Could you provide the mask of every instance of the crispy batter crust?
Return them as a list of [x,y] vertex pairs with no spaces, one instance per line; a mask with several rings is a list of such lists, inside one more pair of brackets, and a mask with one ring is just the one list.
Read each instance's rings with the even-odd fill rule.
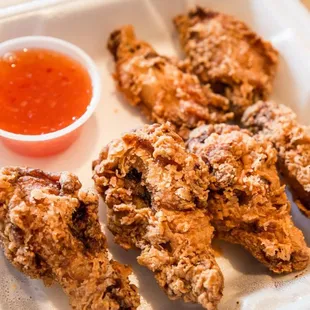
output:
[[247,126],[252,130],[264,136],[273,143],[278,152],[278,166],[286,181],[292,190],[297,204],[300,209],[306,216],[310,217],[310,136],[307,132],[305,127],[298,124],[296,114],[289,108],[283,105],[271,102],[260,102],[246,110],[242,120],[243,124]]
[[309,259],[308,250],[302,232],[294,226],[290,213],[290,205],[285,193],[285,188],[280,183],[276,168],[276,151],[269,142],[257,136],[252,136],[250,132],[235,126],[220,124],[200,127],[193,131],[188,142],[189,150],[202,157],[209,167],[212,175],[208,207],[213,217],[211,221],[219,238],[242,245],[255,257],[275,273],[290,272],[306,268]]
[[123,309],[136,309],[139,304],[139,298],[136,287],[130,284],[127,277],[131,273],[131,269],[114,261],[108,261],[105,236],[101,231],[98,219],[98,197],[94,192],[80,190],[81,185],[76,176],[65,172],[58,174],[47,173],[36,169],[10,167],[0,169],[0,238],[6,257],[19,270],[32,278],[40,278],[48,285],[54,282],[58,282],[69,297],[72,308],[80,310]]
[[208,84],[215,93],[226,96],[229,100],[231,105],[231,109],[235,114],[235,116],[241,116],[244,110],[249,106],[258,100],[267,98],[272,90],[272,83],[275,75],[278,62],[278,53],[269,42],[264,41],[245,24],[231,16],[211,10],[199,7],[195,7],[186,14],[175,17],[174,22],[179,34],[181,43],[185,52],[188,57],[189,66],[189,70],[196,74],[203,84]]
[[115,241],[126,249],[137,247],[142,250],[137,262],[153,271],[160,286],[171,299],[183,298],[184,301],[200,303],[205,309],[215,309],[222,295],[223,279],[221,272],[214,258],[213,251],[210,244],[213,234],[213,228],[210,224],[210,220],[206,207],[208,196],[209,175],[206,166],[202,160],[193,154],[187,153],[182,139],[166,124],[160,125],[156,124],[147,126],[130,133],[124,134],[121,139],[112,142],[104,148],[98,160],[94,162],[94,179],[97,189],[103,196],[108,206],[108,227],[115,236]]
[[114,57],[116,64],[116,69],[115,78],[119,89],[133,106],[138,106],[145,115],[154,122],[163,123],[166,121],[170,121],[181,136],[186,138],[188,134],[188,129],[195,128],[199,122],[207,123],[222,122],[232,117],[232,113],[227,113],[228,105],[228,100],[222,96],[214,94],[208,87],[202,87],[199,82],[196,76],[182,72],[173,61],[165,57],[158,55],[154,49],[147,43],[136,39],[132,26],[125,26],[115,31],[111,35],[108,42],[108,48]]

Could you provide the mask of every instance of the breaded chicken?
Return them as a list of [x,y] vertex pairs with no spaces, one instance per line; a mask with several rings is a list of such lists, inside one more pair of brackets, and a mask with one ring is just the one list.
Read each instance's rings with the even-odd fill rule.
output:
[[188,58],[189,70],[198,76],[202,83],[210,86],[213,91],[228,98],[230,102],[230,109],[234,112],[236,117],[241,116],[244,110],[249,106],[261,99],[267,99],[272,89],[272,83],[276,72],[278,61],[278,52],[274,49],[270,43],[265,41],[255,33],[244,23],[231,16],[208,9],[197,7],[185,14],[175,17],[174,22],[179,34],[181,44]]
[[137,309],[140,302],[136,287],[129,283],[128,276],[131,272],[130,268],[115,261],[109,261],[106,246],[106,239],[100,228],[98,217],[98,197],[94,192],[80,190],[81,185],[76,176],[65,172],[57,174],[47,173],[35,169],[10,167],[0,169],[0,240],[6,257],[16,268],[30,277],[43,280],[46,285],[56,282],[60,284],[65,292],[69,297],[72,308],[80,310],[98,310]]
[[291,189],[297,205],[306,216],[310,217],[310,136],[305,127],[299,124],[295,113],[289,108],[283,105],[271,101],[269,102],[260,102],[247,109],[242,120],[243,124],[248,127],[254,132],[262,135],[272,142],[278,152],[278,167],[285,180]]
[[159,285],[167,294],[170,299],[182,298],[186,302],[193,302],[201,304],[205,309],[215,309],[222,295],[223,285],[223,276],[215,260],[211,244],[213,233],[213,228],[210,224],[210,218],[206,207],[208,196],[209,176],[207,167],[201,159],[195,155],[186,152],[184,143],[180,137],[172,131],[168,124],[153,124],[123,135],[120,139],[113,141],[104,148],[98,160],[93,163],[94,173],[93,177],[98,190],[102,195],[108,207],[108,226],[115,237],[115,241],[126,249],[137,248],[142,250],[137,262],[153,271]]
[[147,43],[136,39],[132,26],[125,26],[115,31],[111,35],[108,42],[108,48],[114,57],[116,64],[116,68],[115,79],[118,85],[119,90],[125,95],[131,105],[139,107],[144,114],[151,120],[155,122],[162,123],[169,121],[174,125],[174,129],[181,135],[186,138],[190,129],[196,127],[198,123],[210,123],[223,122],[232,117],[232,113],[226,113],[228,106],[228,100],[222,96],[214,94],[208,87],[202,87],[199,82],[196,76],[182,72],[174,62],[168,58],[161,56]]
[[211,222],[216,231],[216,235],[221,239],[241,245],[272,271],[276,273],[290,272],[305,269],[309,260],[308,250],[302,232],[294,226],[290,213],[290,204],[285,193],[285,188],[280,183],[276,168],[277,153],[272,144],[257,136],[253,136],[249,131],[241,129],[237,126],[221,124],[199,127],[191,133],[188,143],[189,150],[201,157],[209,167],[212,176],[210,184],[211,189],[209,195],[208,208],[212,215]]

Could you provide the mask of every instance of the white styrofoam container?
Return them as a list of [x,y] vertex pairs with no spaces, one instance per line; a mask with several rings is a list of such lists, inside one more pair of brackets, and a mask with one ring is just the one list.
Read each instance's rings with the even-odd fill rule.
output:
[[[0,10],[0,41],[24,35],[45,35],[54,36],[76,44],[87,52],[96,62],[100,70],[103,86],[102,101],[95,114],[87,124],[79,140],[65,152],[53,157],[41,159],[26,158],[17,155],[0,145],[0,166],[11,165],[25,165],[52,171],[68,170],[77,174],[86,188],[92,186],[91,173],[91,161],[96,158],[102,146],[125,131],[143,124],[145,121],[135,109],[130,107],[116,91],[111,74],[115,66],[106,48],[107,38],[111,31],[124,24],[134,24],[138,37],[151,43],[160,53],[182,57],[177,40],[176,32],[170,20],[177,14],[185,11],[196,3],[232,14],[246,22],[263,37],[272,41],[281,54],[280,66],[277,75],[273,94],[273,98],[293,108],[302,123],[310,126],[310,16],[297,0],[208,0],[203,1],[177,0],[70,0],[35,0],[27,4],[22,4]],[[218,242],[216,246],[221,248],[222,255],[217,259],[225,277],[224,295],[218,309],[270,310],[310,309],[310,274],[308,269],[302,273],[282,276],[274,276],[239,246]],[[1,253],[0,266],[0,310],[48,310],[52,309],[65,310],[70,309],[67,298],[57,285],[47,288],[38,280],[30,280],[14,269]],[[126,252],[114,243],[111,235],[105,227],[111,253],[119,261],[132,265],[134,270],[133,281],[138,282],[143,299],[140,309],[169,310],[180,309],[202,309],[197,305],[186,304],[181,301],[170,301],[158,287],[151,272],[136,263],[137,251]],[[294,204],[292,214],[296,225],[302,229],[310,245],[310,220],[302,216]],[[103,202],[100,207],[101,221],[105,223],[105,210]]]

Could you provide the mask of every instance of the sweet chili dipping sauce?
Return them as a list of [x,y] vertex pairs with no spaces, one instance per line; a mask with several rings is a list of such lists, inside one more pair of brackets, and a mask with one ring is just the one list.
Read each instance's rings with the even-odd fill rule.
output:
[[8,53],[0,57],[0,129],[18,134],[29,135],[35,135],[44,134],[56,131],[66,127],[73,123],[85,113],[92,97],[92,86],[90,77],[86,70],[77,62],[67,56],[54,51],[41,49],[25,49]]

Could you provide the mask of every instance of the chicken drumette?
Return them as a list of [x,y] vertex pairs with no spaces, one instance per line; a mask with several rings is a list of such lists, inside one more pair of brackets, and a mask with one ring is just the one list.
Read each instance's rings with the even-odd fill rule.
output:
[[236,117],[241,116],[246,107],[254,103],[260,99],[266,99],[269,95],[272,89],[272,84],[276,71],[278,60],[278,52],[274,49],[270,43],[263,40],[246,25],[242,22],[228,15],[200,7],[196,7],[184,15],[177,16],[174,20],[175,24],[180,36],[180,40],[185,52],[188,57],[187,62],[190,71],[197,75],[202,83],[210,86],[213,91],[228,98],[231,106],[230,108],[235,114]]
[[120,90],[133,106],[138,106],[146,116],[154,122],[163,123],[166,121],[170,121],[179,134],[186,138],[189,130],[196,127],[199,122],[206,123],[216,123],[225,121],[232,117],[232,113],[226,113],[229,106],[226,98],[215,94],[210,90],[208,86],[202,87],[199,82],[196,76],[182,72],[174,62],[168,58],[158,55],[154,49],[147,43],[136,39],[132,26],[125,26],[115,31],[111,35],[108,42],[108,47],[116,62],[116,68],[115,79]]
[[207,167],[201,159],[195,155],[186,152],[184,143],[180,137],[172,131],[168,124],[153,124],[123,135],[121,139],[113,141],[103,149],[98,160],[94,162],[94,179],[97,189],[103,196],[108,206],[108,227],[115,236],[115,241],[125,249],[138,248],[142,251],[137,261],[153,271],[158,283],[171,299],[183,298],[184,301],[200,303],[205,309],[215,309],[222,295],[223,279],[221,272],[214,258],[213,251],[210,244],[213,234],[213,228],[210,224],[209,214],[206,207],[208,196],[209,175]]
[[276,168],[277,153],[270,143],[258,136],[254,136],[247,130],[224,124],[199,127],[191,133],[188,143],[189,150],[201,157],[209,167],[211,176],[208,208],[212,216],[211,222],[216,231],[216,235],[221,239],[242,245],[255,257],[275,273],[290,272],[306,268],[309,259],[308,250],[302,232],[294,226],[290,213],[290,204],[285,193],[285,188],[280,183]]
[[106,239],[101,231],[97,213],[98,205],[98,197],[94,192],[80,190],[81,185],[76,176],[68,173],[53,174],[34,169],[24,168],[1,168],[0,173],[0,239],[7,259],[19,270],[32,278],[41,279],[48,285],[54,282],[58,282],[69,297],[72,308],[81,310],[128,309],[136,309],[139,304],[139,298],[136,287],[130,284],[128,279],[131,269],[114,261],[109,261],[106,246]]
[[296,114],[289,108],[283,105],[271,102],[259,102],[246,110],[242,120],[243,124],[251,129],[253,132],[258,133],[273,143],[278,152],[278,166],[279,170],[284,177],[287,183],[293,192],[293,195],[297,205],[304,214],[310,217],[310,136],[307,132],[305,127],[298,124]]

